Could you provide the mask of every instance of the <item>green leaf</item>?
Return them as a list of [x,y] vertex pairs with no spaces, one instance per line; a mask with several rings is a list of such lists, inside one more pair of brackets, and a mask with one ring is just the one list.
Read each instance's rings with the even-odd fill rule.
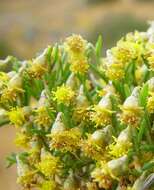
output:
[[57,62],[58,61],[58,57],[59,51],[58,44],[55,44],[55,46],[53,48],[52,54],[53,53],[54,62]]
[[9,123],[9,120],[7,119],[2,119],[4,120],[0,120],[0,127],[2,127]]
[[97,76],[101,78],[107,83],[108,82],[108,78],[106,77],[105,72],[103,72],[99,71],[99,70],[96,66],[96,65],[89,63],[90,67]]
[[143,145],[139,148],[142,150],[146,152],[154,152],[154,145]]
[[51,59],[52,47],[50,46],[49,45],[46,56],[46,61],[47,59],[48,64],[51,64]]
[[143,171],[150,169],[154,167],[154,162],[147,162],[149,163],[145,163],[142,168],[142,172]]
[[130,88],[129,88],[128,84],[124,84],[124,89],[126,98],[130,96],[131,92]]
[[143,88],[141,90],[139,97],[139,102],[140,106],[145,107],[147,102],[148,94],[148,84],[144,84]]
[[15,164],[16,164],[16,155],[17,154],[13,153],[7,157],[6,158],[6,167],[8,168]]
[[142,141],[143,136],[146,131],[146,122],[145,117],[141,123],[138,135],[138,143],[140,143],[141,139]]
[[102,37],[100,34],[99,36],[95,46],[96,56],[99,58],[101,56],[102,48]]

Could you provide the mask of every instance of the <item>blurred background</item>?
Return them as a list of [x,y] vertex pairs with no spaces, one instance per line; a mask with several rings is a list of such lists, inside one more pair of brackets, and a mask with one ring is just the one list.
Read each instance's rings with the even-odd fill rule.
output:
[[[154,0],[0,0],[0,59],[4,58],[8,55],[13,55],[23,60],[26,59],[30,59],[35,56],[35,54],[48,45],[56,42],[64,40],[65,37],[73,33],[81,34],[90,41],[95,43],[98,35],[101,34],[103,38],[104,53],[107,48],[112,47],[120,37],[128,32],[135,31],[133,30],[145,31],[148,27],[147,21],[154,20]],[[19,188],[16,184],[16,174],[15,167],[8,169],[5,168],[5,157],[11,152],[15,151],[15,148],[13,144],[14,134],[14,128],[10,126],[5,127],[0,129],[0,190],[18,190]]]

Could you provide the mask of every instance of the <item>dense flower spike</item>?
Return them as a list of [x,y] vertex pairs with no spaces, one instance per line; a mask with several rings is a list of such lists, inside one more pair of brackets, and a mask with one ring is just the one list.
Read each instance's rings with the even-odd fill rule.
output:
[[34,189],[43,190],[140,190],[152,187],[154,168],[154,123],[153,121],[154,113],[154,23],[147,32],[138,32],[130,33],[117,42],[116,46],[108,50],[105,57],[101,57],[102,48],[102,41],[100,36],[95,46],[88,42],[79,35],[74,34],[68,38],[62,43],[47,47],[43,52],[32,60],[24,61],[20,61],[15,58],[11,57],[1,60],[2,68],[0,66],[0,126],[8,124],[15,126],[16,134],[14,142],[21,152],[12,154],[7,159],[9,167],[16,162],[18,176],[17,181],[24,190],[30,190]]

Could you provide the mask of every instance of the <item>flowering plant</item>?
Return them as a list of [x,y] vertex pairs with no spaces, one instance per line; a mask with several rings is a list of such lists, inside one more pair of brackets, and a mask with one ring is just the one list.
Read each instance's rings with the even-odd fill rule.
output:
[[10,57],[0,62],[0,125],[2,126],[9,123],[15,127],[16,133],[15,143],[21,150],[21,152],[11,154],[7,159],[9,167],[16,162],[18,176],[17,181],[25,189],[57,190],[139,190],[149,188],[153,178],[154,168],[154,125],[153,121],[154,115],[154,33],[153,26],[146,32],[138,32],[130,33],[117,42],[116,46],[107,51],[105,59],[101,57],[102,47],[102,40],[100,36],[95,46],[85,40],[79,35],[73,35],[69,37],[62,43],[47,47],[42,53],[32,60],[20,61],[13,57]]

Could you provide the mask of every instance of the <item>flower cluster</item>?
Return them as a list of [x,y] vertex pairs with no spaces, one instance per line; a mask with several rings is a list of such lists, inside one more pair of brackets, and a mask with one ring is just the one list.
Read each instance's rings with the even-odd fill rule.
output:
[[6,70],[0,71],[0,125],[10,124],[10,128],[13,125],[16,132],[15,144],[20,148],[21,152],[9,156],[7,160],[9,166],[16,163],[18,176],[17,181],[25,190],[29,189],[50,190],[139,190],[147,184],[147,181],[154,172],[154,39],[154,31],[152,27],[146,32],[139,32],[129,33],[118,42],[116,46],[107,51],[105,58],[101,56],[102,40],[100,36],[95,46],[85,40],[79,35],[73,35],[69,37],[62,43],[47,47],[41,54],[32,60],[20,61],[13,57],[11,64],[7,65],[7,59],[3,61],[6,63]]

